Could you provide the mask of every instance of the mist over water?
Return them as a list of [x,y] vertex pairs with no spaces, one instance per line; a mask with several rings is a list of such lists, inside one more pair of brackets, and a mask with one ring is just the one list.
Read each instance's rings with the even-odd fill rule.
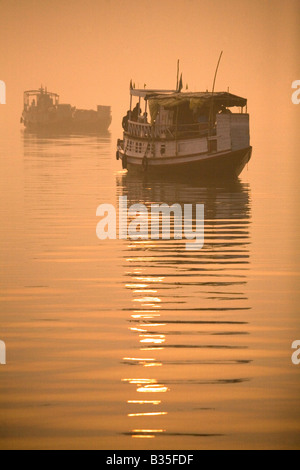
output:
[[[292,83],[300,77],[298,46],[300,3],[296,0],[264,2],[260,0],[214,0],[204,3],[199,0],[110,1],[98,0],[51,0],[18,2],[2,0],[0,7],[0,80],[6,84],[6,104],[0,106],[0,341],[6,342],[6,365],[0,366],[0,449],[264,449],[300,449],[299,366],[292,364],[292,343],[299,338],[299,166],[298,143],[300,106],[292,104]],[[121,122],[128,109],[130,79],[139,88],[175,88],[178,57],[185,87],[190,91],[210,91],[219,51],[224,51],[216,83],[216,91],[229,91],[248,99],[252,159],[237,181],[200,179],[199,174],[189,178],[126,173],[115,159],[117,139],[122,137]],[[142,202],[149,209],[152,204],[205,204],[205,242],[202,251],[186,251],[186,240],[99,240],[96,234],[98,205],[111,204],[117,208],[120,196],[127,196],[129,205]],[[107,134],[36,134],[25,132],[19,124],[24,90],[39,88],[41,84],[61,96],[61,102],[87,109],[102,105],[112,106],[113,122]]]
[[[297,310],[299,273],[295,263],[294,242],[294,208],[291,185],[283,189],[277,183],[278,173],[261,174],[261,161],[266,151],[281,153],[279,142],[270,150],[270,142],[258,142],[249,166],[238,181],[202,181],[198,178],[159,178],[123,172],[115,158],[116,133],[104,135],[42,136],[20,132],[16,129],[1,140],[1,187],[5,197],[1,199],[1,337],[7,345],[7,365],[1,369],[1,420],[0,444],[2,448],[36,448],[55,447],[119,449],[173,449],[299,447],[298,417],[299,371],[291,362],[291,345],[299,325]],[[152,203],[205,204],[205,245],[201,251],[187,252],[184,240],[98,240],[96,236],[96,210],[99,204],[108,203],[117,206],[119,196],[127,196],[129,205],[140,202],[149,207]],[[274,186],[280,193],[281,205],[274,196]]]

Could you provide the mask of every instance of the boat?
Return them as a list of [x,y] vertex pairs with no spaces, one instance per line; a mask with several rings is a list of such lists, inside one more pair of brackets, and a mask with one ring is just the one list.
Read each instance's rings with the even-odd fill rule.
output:
[[24,106],[21,121],[27,130],[34,131],[54,131],[87,132],[103,132],[107,131],[111,123],[111,110],[110,106],[98,106],[96,110],[77,109],[69,104],[60,104],[60,98],[58,94],[46,91],[48,89],[42,87],[37,90],[24,91]]
[[[252,149],[250,145],[249,124],[249,115],[247,111],[247,99],[241,97],[228,92],[192,92],[182,91],[182,83],[174,90],[135,89],[131,81],[130,88],[130,108],[123,120],[123,138],[118,140],[116,158],[122,161],[122,169],[136,170],[158,174],[174,173],[197,175],[201,176],[210,175],[215,176],[220,175],[239,176],[245,166],[251,159]],[[134,108],[134,100],[138,100]]]

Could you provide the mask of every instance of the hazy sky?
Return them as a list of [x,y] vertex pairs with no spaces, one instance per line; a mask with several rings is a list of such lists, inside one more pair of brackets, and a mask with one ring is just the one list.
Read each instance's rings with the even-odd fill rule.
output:
[[0,80],[5,80],[7,87],[7,106],[0,106],[0,124],[18,121],[21,111],[23,90],[39,87],[41,83],[61,95],[61,101],[84,107],[94,107],[98,104],[112,104],[116,124],[126,109],[128,102],[128,85],[132,77],[136,85],[154,87],[174,87],[176,82],[176,62],[180,57],[184,80],[191,91],[211,88],[214,72],[220,51],[224,51],[217,82],[217,90],[230,88],[232,92],[249,98],[249,108],[263,117],[265,106],[273,106],[284,114],[287,103],[290,109],[291,82],[300,78],[299,49],[300,0],[294,0],[117,0],[0,0]]

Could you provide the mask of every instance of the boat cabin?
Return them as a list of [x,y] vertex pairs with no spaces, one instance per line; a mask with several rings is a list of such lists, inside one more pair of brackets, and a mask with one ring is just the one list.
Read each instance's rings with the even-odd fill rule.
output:
[[54,93],[48,92],[46,88],[41,87],[39,90],[30,90],[24,92],[24,111],[28,111],[37,108],[46,110],[51,107],[57,107],[59,104],[59,95]]
[[247,112],[247,100],[227,92],[210,92],[184,93],[171,90],[141,90],[130,88],[130,108],[122,123],[124,131],[124,151],[128,156],[137,157],[145,156],[150,158],[156,157],[188,155],[219,152],[230,150],[236,150],[249,147],[249,116]]

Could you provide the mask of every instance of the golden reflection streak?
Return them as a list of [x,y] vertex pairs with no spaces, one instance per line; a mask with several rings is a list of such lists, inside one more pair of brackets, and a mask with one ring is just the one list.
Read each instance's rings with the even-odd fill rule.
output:
[[134,358],[124,357],[123,360],[134,361],[143,361],[143,362],[147,361],[152,362],[156,360],[152,358]]
[[151,404],[156,406],[161,404],[161,400],[128,400],[127,403],[130,404],[137,404],[142,405],[146,404]]
[[147,332],[147,330],[139,328],[130,327],[129,330],[136,332]]
[[[138,242],[134,243],[133,243],[130,245],[127,246],[133,246],[131,247],[137,248],[142,245],[146,245],[147,246],[149,245],[154,247],[157,245],[151,240],[138,240]],[[141,220],[147,221],[148,219],[148,215],[147,215]]]
[[166,337],[166,335],[160,334],[162,335],[158,334],[153,334],[153,335],[150,333],[146,334],[140,334],[139,337],[142,338],[161,339],[165,339]]
[[153,314],[152,316],[149,312],[149,314],[137,314],[131,315],[132,318],[137,319],[151,319],[156,317],[160,317],[162,315],[158,314]]
[[[134,429],[136,430],[132,430],[132,438],[145,438],[152,439],[156,437],[156,434],[164,433],[166,432],[166,430],[160,429],[156,429],[150,430],[144,429],[138,430],[140,429]],[[151,434],[151,433],[155,433],[155,434]]]
[[152,278],[150,277],[134,277],[134,280],[144,282],[163,282],[165,279],[165,277]]
[[[149,336],[142,339],[141,338],[140,343],[157,344],[162,344],[167,340],[164,338],[158,338]],[[143,337],[146,335],[139,335]]]
[[134,417],[151,416],[155,416],[166,415],[169,413],[167,412],[151,412],[147,413],[136,413],[128,414],[128,417]]
[[154,348],[148,347],[144,348],[140,348],[141,351],[156,351],[163,350],[166,348],[162,347],[156,347]]
[[164,364],[158,362],[154,362],[152,363],[146,363],[142,365],[145,367],[160,367]]
[[166,430],[160,429],[135,429],[131,431],[134,433],[161,433],[166,432]]
[[[150,310],[141,309],[137,310],[134,310],[134,313],[137,314],[143,315],[143,314],[147,313],[154,314],[158,314],[155,316],[161,316],[161,314],[159,310],[152,310],[154,309]],[[155,306],[156,308],[160,308],[160,306]]]
[[145,289],[149,286],[146,284],[126,284],[126,286],[125,287],[129,289],[141,289],[145,288]]
[[125,378],[127,379],[122,379],[122,382],[127,382],[131,384],[135,384],[139,385],[146,384],[156,384],[157,382],[157,380],[156,379],[138,378]]
[[[141,309],[134,312],[131,317],[137,320],[154,320],[149,327],[158,326],[165,326],[165,324],[155,323],[155,318],[160,316],[160,310],[161,306],[159,304],[163,301],[156,295],[158,290],[150,288],[147,283],[162,283],[165,277],[153,278],[141,277],[132,278],[136,283],[127,284],[126,287],[132,290],[136,297],[131,301],[141,303]],[[158,383],[155,379],[143,379],[125,379],[122,381],[137,385],[137,392],[142,393],[166,393],[170,388]],[[165,335],[155,335],[147,334],[147,329],[135,327],[129,327],[131,331],[139,333],[140,343],[145,343],[158,345],[163,343],[167,340]],[[163,430],[149,430],[133,430],[134,435],[131,437],[145,439],[154,439],[158,433],[166,432]],[[136,362],[144,367],[155,367],[162,366],[163,363],[155,362],[155,359],[143,358],[124,358],[124,360]],[[129,413],[127,417],[146,417],[167,415],[167,412],[146,412],[142,413]],[[162,400],[128,400],[127,404],[148,405],[160,405]],[[156,351],[164,348],[155,348]],[[138,297],[139,293],[141,297]]]
[[156,384],[158,385],[152,384],[154,385],[146,385],[142,387],[137,388],[137,392],[142,393],[165,393],[169,391],[169,388],[163,385]]

